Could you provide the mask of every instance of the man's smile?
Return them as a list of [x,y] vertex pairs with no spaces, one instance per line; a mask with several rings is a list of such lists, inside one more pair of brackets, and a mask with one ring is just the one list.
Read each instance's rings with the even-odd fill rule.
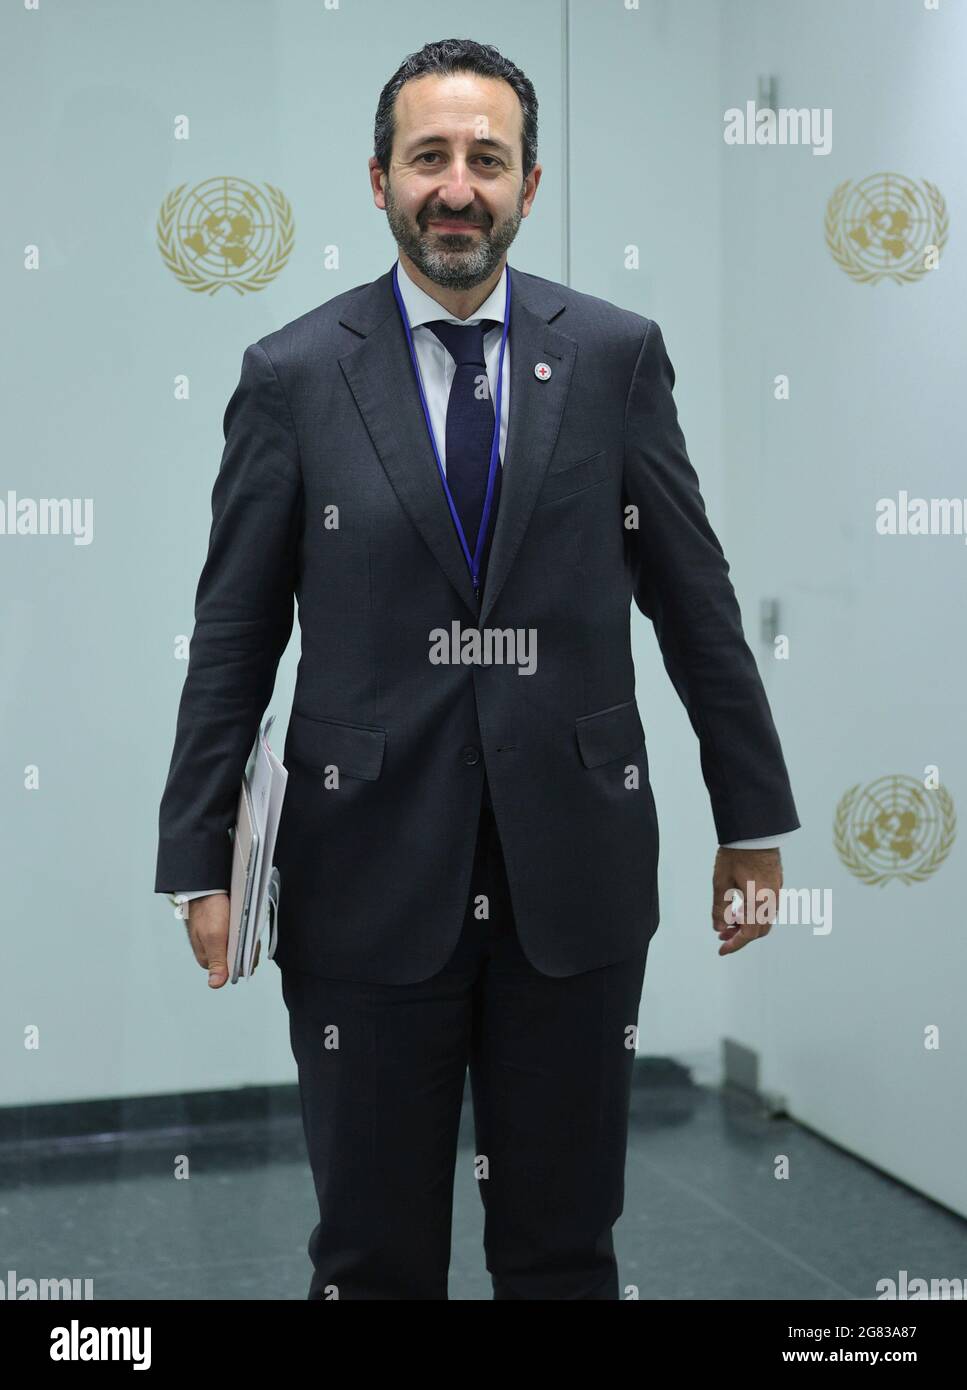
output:
[[441,232],[449,233],[458,232],[466,232],[476,230],[482,230],[479,224],[456,221],[434,220],[429,221],[428,226],[432,229]]

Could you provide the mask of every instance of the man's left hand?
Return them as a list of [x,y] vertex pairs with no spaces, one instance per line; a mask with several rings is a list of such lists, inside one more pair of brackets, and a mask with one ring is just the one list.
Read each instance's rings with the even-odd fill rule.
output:
[[[719,847],[714,864],[712,924],[722,942],[718,955],[723,956],[739,950],[751,941],[767,935],[775,918],[779,892],[783,882],[780,849],[728,849]],[[734,894],[726,895],[732,889],[738,889],[744,898],[741,907]]]

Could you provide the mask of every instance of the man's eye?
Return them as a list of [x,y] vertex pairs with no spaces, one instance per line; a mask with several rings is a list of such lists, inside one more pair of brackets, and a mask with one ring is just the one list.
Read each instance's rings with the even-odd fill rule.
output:
[[[487,161],[486,167],[489,168],[499,167],[500,161],[496,157],[488,155],[481,155],[476,158]],[[435,160],[440,158],[439,152],[423,152],[418,157],[418,161],[425,160]]]

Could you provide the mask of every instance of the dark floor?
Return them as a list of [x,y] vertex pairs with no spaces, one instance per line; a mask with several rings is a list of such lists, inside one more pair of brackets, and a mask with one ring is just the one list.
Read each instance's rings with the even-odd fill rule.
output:
[[[200,1096],[0,1112],[0,1277],[92,1278],[97,1299],[305,1299],[310,1272],[305,1245],[316,1211],[294,1086]],[[771,1118],[749,1097],[693,1087],[679,1067],[658,1061],[643,1066],[633,1096],[624,1215],[614,1230],[622,1288],[635,1284],[640,1299],[872,1299],[877,1281],[903,1270],[929,1277],[967,1277],[967,1223],[785,1119]],[[473,1175],[472,1120],[468,1104],[464,1110],[455,1194],[450,1296],[457,1301],[492,1297],[482,1253],[482,1209]],[[790,1155],[792,1180],[776,1181],[772,1167],[777,1153]],[[178,1154],[190,1157],[190,1181],[172,1177]]]

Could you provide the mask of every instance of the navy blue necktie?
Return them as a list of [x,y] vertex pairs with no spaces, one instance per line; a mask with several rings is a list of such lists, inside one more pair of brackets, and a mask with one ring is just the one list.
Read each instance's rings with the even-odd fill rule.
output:
[[[464,533],[470,555],[474,555],[486,494],[495,419],[494,405],[490,393],[484,350],[484,333],[497,322],[483,318],[477,324],[459,325],[443,320],[426,324],[441,341],[457,364],[449,394],[446,419],[445,466],[447,481]],[[498,504],[501,468],[498,456],[492,503],[481,563],[481,583],[484,574]]]

